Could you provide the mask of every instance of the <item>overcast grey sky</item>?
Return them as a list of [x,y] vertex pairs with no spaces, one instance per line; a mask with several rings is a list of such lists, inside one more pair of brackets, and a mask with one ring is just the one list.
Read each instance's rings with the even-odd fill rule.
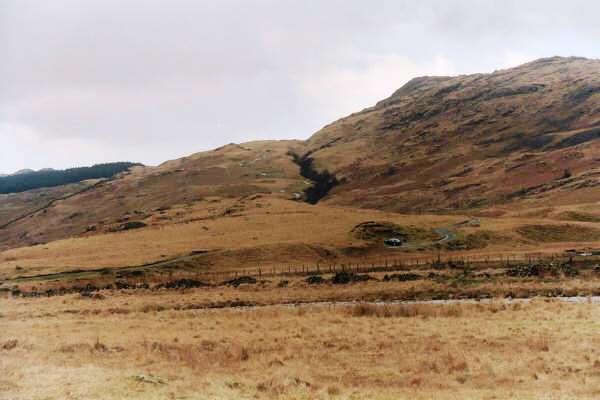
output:
[[414,76],[489,72],[545,56],[570,55],[600,58],[600,1],[457,0],[421,1],[333,0],[297,1],[275,0],[161,0],[0,0],[0,172],[11,172],[22,168],[65,167],[128,159],[153,164],[231,142],[278,138],[306,138],[325,124],[376,103]]

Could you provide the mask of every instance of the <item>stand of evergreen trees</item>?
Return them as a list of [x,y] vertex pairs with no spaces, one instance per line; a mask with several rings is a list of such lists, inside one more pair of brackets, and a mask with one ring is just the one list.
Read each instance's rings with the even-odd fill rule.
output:
[[79,182],[85,180],[111,177],[118,173],[125,171],[132,167],[140,164],[128,162],[116,162],[114,163],[99,164],[89,167],[82,167],[63,170],[45,170],[15,175],[0,177],[0,194],[16,193],[39,188],[59,186],[67,184]]

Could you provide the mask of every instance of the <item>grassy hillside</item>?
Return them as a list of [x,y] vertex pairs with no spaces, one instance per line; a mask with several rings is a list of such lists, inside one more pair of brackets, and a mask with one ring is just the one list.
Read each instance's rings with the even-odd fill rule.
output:
[[567,204],[600,201],[600,159],[598,155],[600,132],[600,61],[577,58],[556,58],[537,60],[516,68],[484,74],[437,78],[424,77],[415,79],[375,106],[332,123],[318,132],[308,141],[306,152],[313,160],[317,168],[330,170],[343,183],[335,188],[325,200],[330,203],[408,212],[464,210],[516,203]]
[[64,185],[51,188],[46,188],[36,189],[24,192],[8,194],[0,194],[0,226],[1,226],[15,219],[41,208],[45,206],[53,200],[67,196],[80,191],[90,186],[95,181],[85,181],[72,184]]
[[[184,208],[198,204],[204,207],[204,212],[210,214],[216,204],[249,195],[273,193],[276,197],[289,198],[301,197],[303,190],[312,184],[299,175],[299,168],[287,153],[297,142],[292,141],[247,143],[243,145],[228,145],[218,149],[167,162],[157,167],[135,167],[115,179],[100,182],[91,189],[62,201],[55,202],[52,206],[35,213],[27,218],[0,230],[0,248],[46,243],[54,240],[83,235],[96,235],[118,230],[127,222],[143,221],[153,218],[162,218],[160,213],[171,208]],[[0,210],[7,205],[0,202]]]

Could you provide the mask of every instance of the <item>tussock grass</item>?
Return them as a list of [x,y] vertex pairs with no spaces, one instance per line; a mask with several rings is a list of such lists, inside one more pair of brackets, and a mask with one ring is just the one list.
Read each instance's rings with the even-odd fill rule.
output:
[[357,304],[346,311],[353,317],[366,317],[389,318],[413,318],[417,317],[430,318],[456,318],[463,316],[463,305],[447,305],[417,304],[402,304],[388,305],[366,304]]
[[[261,291],[220,288],[208,294],[202,289],[186,292],[165,292],[113,293],[100,302],[81,300],[76,295],[42,299],[11,299],[4,301],[0,345],[18,337],[18,345],[10,350],[0,349],[2,396],[9,398],[68,398],[66,391],[79,398],[108,400],[181,397],[192,397],[201,392],[206,399],[288,399],[366,398],[370,399],[423,398],[560,398],[564,392],[575,398],[594,399],[600,391],[599,371],[600,359],[594,350],[600,306],[594,303],[572,304],[548,300],[533,300],[529,303],[399,304],[312,305],[297,307],[279,306],[243,309],[194,309],[203,296],[224,300],[237,295],[237,300],[264,295]],[[337,290],[365,290],[365,285]],[[308,297],[306,286],[298,289]]]
[[550,337],[547,335],[540,335],[527,339],[526,345],[529,349],[535,352],[550,352]]

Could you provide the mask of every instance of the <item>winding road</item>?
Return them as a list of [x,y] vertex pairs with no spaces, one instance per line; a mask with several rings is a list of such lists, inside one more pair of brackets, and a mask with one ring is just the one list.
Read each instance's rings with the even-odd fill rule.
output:
[[387,246],[387,247],[391,248],[404,250],[409,249],[413,249],[423,247],[427,247],[448,242],[457,239],[458,235],[457,230],[462,227],[471,226],[479,226],[481,221],[477,218],[473,218],[465,221],[448,226],[443,227],[433,228],[433,230],[442,238],[437,240],[432,241],[408,242],[399,247]]

